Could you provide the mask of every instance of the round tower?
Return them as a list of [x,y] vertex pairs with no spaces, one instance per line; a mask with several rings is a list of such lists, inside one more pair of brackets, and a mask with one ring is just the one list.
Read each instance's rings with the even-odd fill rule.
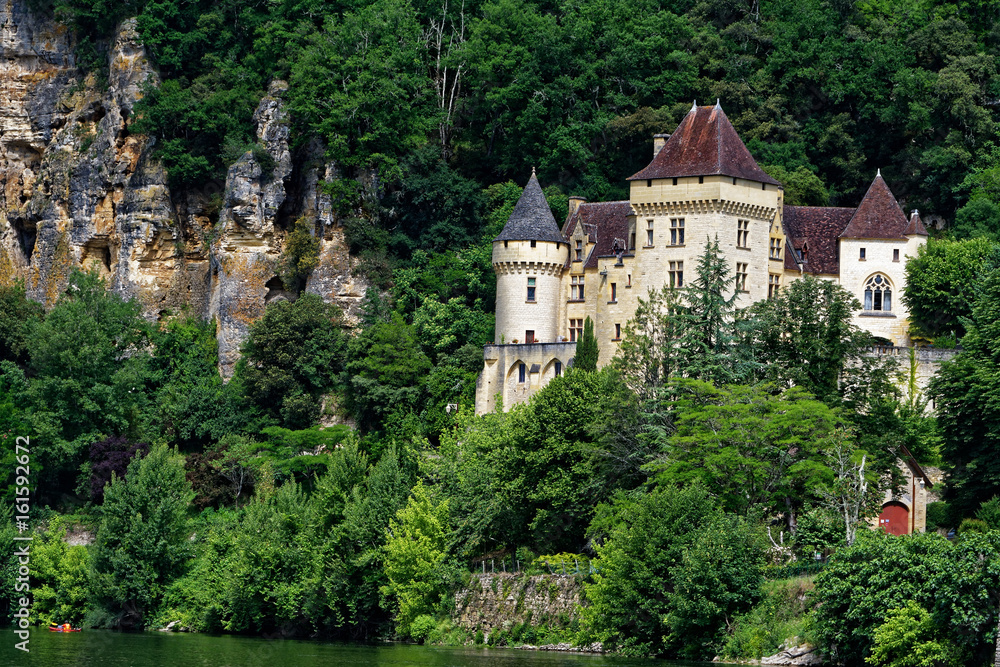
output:
[[496,323],[495,344],[549,343],[556,342],[559,299],[562,294],[561,277],[569,256],[569,245],[563,238],[533,171],[532,175],[502,232],[493,241],[492,262],[497,278]]

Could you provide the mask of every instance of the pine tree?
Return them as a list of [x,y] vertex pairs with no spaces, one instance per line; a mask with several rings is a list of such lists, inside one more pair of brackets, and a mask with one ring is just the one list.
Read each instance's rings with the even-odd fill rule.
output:
[[587,317],[585,321],[582,335],[577,345],[577,349],[574,366],[576,368],[585,371],[596,371],[599,353],[598,345],[594,331],[594,326],[591,318]]

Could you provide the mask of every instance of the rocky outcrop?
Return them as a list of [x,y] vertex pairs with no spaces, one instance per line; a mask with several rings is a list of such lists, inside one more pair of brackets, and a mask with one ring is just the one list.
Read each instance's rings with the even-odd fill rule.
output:
[[472,575],[469,586],[456,593],[453,619],[456,624],[471,632],[481,630],[487,638],[496,630],[510,630],[514,625],[529,622],[537,626],[555,624],[566,626],[578,616],[581,604],[582,584],[576,577],[561,575],[528,575],[505,573]]
[[815,647],[808,644],[794,645],[794,642],[787,642],[777,654],[762,658],[760,662],[761,665],[822,665],[823,661],[817,652]]
[[336,174],[332,166],[323,164],[321,147],[314,147],[298,158],[290,152],[288,116],[281,99],[286,84],[274,81],[256,111],[257,145],[230,167],[225,183],[214,181],[172,192],[164,168],[155,160],[153,139],[132,132],[135,107],[149,85],[157,85],[159,79],[131,20],[122,23],[108,47],[107,81],[102,83],[76,66],[73,33],[50,17],[36,14],[22,0],[0,0],[0,186],[0,285],[23,279],[30,297],[51,306],[63,290],[73,266],[96,270],[121,294],[139,299],[148,318],[163,318],[184,308],[202,316],[218,318],[221,369],[230,373],[250,322],[260,316],[268,299],[292,297],[284,292],[276,271],[287,230],[295,219],[309,215],[321,240],[320,264],[306,288],[355,312],[367,285],[355,278],[341,229],[322,184]]

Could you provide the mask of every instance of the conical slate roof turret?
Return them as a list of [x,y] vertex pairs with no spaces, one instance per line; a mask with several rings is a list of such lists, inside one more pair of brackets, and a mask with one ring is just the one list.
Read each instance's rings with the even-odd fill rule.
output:
[[840,234],[840,238],[873,239],[902,239],[908,222],[901,208],[881,175],[879,170],[874,180],[844,231]]
[[914,209],[911,213],[911,215],[906,227],[903,232],[904,236],[910,236],[914,235],[919,236],[928,236],[928,235],[920,217],[918,210]]
[[536,176],[533,172],[503,230],[493,241],[501,241],[510,240],[517,241],[535,241],[564,242],[559,228],[549,207]]

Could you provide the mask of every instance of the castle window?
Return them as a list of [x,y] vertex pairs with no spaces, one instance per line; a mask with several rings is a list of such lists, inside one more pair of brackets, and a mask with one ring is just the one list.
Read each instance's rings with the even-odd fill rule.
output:
[[507,248],[508,246],[508,242],[506,239],[504,242],[504,247]]
[[653,246],[654,233],[653,220],[647,220],[647,241],[646,246],[649,247]]
[[571,291],[570,300],[584,300],[584,276],[571,276]]
[[569,334],[570,342],[576,342],[580,338],[582,338],[583,328],[583,319],[570,319]]
[[683,287],[683,261],[671,261],[669,264],[669,269],[668,273],[669,277],[669,283],[670,287],[675,288]]
[[746,284],[748,275],[748,263],[742,263],[736,262],[736,290],[739,292],[747,292]]
[[770,250],[769,255],[770,259],[781,260],[781,240],[777,238],[770,238]]
[[530,276],[527,280],[527,302],[535,302],[536,292],[536,278]]
[[582,240],[576,240],[575,255],[575,261],[582,261],[583,244]]
[[531,240],[530,243],[530,247],[532,248],[536,248],[537,244],[537,241],[535,240]]
[[894,249],[893,252],[893,260],[894,262],[898,262],[900,261],[899,256],[899,249]]
[[555,361],[554,366],[554,374],[557,378],[558,377],[562,375],[562,365],[560,361]]
[[677,184],[678,186],[678,178],[673,178],[672,181],[672,185],[676,186]]
[[860,248],[859,260],[866,260],[866,248],[862,247],[863,248]]
[[647,187],[651,187],[652,185],[652,181],[651,179],[647,179]]
[[621,338],[621,324],[616,322],[615,327],[615,335],[614,340],[620,340]]
[[772,298],[776,296],[780,287],[780,274],[769,274],[768,281],[768,299]]
[[749,230],[749,220],[738,219],[737,242],[736,244],[738,248],[749,248],[748,242]]
[[684,233],[685,219],[680,218],[670,220],[670,244],[675,246],[678,245],[684,245]]
[[526,380],[526,367],[524,363],[519,363],[518,375],[519,379],[518,382],[523,384]]
[[766,183],[762,183],[762,190],[766,191],[767,189],[767,185]]
[[864,293],[864,310],[869,311],[874,311],[891,312],[891,286],[887,277],[881,274],[875,274],[866,281]]
[[732,182],[733,185],[737,185],[737,178],[735,177],[733,177]]
[[611,302],[617,302],[617,283],[610,283],[610,298]]
[[525,344],[532,344],[536,342],[535,336],[533,330],[526,330],[525,337]]
[[630,240],[629,249],[630,249],[634,250],[636,245],[636,234],[637,233],[633,232],[630,235]]

